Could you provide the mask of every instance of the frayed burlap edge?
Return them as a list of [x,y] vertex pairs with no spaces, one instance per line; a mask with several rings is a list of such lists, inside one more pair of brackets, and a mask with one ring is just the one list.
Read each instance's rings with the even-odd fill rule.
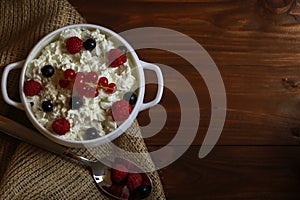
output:
[[[69,159],[65,159],[27,144],[19,142],[0,133],[1,180],[0,191],[1,199],[108,199],[98,191],[88,170],[82,165]],[[45,1],[31,0],[1,0],[0,15],[1,19],[0,30],[1,43],[0,54],[0,69],[2,74],[3,68],[10,63],[25,59],[30,50],[38,40],[48,33],[56,29],[66,25],[85,22],[75,9],[65,0],[49,0]],[[136,120],[127,132],[114,141],[114,144],[131,152],[147,152],[146,146],[142,138],[138,124]],[[1,96],[0,103],[0,110],[1,114],[31,127],[30,123],[23,112],[6,105]],[[150,174],[154,184],[154,189],[150,199],[165,199],[164,192],[158,175],[155,171]],[[12,98],[18,99],[18,72],[13,72],[10,76],[8,85],[9,85],[8,91]],[[92,157],[89,151],[82,149],[74,149],[74,151],[88,157]],[[153,164],[149,155],[146,159],[149,163]],[[130,136],[133,132],[137,137]]]

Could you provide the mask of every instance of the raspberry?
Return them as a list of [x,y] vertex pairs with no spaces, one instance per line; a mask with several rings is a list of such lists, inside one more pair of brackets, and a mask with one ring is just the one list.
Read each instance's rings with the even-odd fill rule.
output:
[[34,96],[38,94],[42,89],[42,87],[40,83],[32,79],[27,81],[26,81],[24,85],[24,92],[26,96]]
[[126,185],[130,192],[131,191],[132,191],[138,188],[142,183],[142,176],[138,173],[130,173],[128,176]]
[[81,50],[83,46],[83,41],[79,38],[75,36],[73,37],[71,37],[66,40],[66,47],[69,52],[69,53],[74,54],[75,54],[81,51]]
[[119,164],[125,166],[126,169],[127,167],[128,171],[130,171],[135,170],[135,166],[136,167],[133,163],[128,160],[121,158],[115,158],[114,163]]
[[125,63],[127,59],[127,58],[123,51],[119,49],[111,49],[108,53],[108,63],[110,67],[117,67]]
[[91,83],[96,83],[97,79],[98,81],[98,76],[96,72],[88,72],[85,76],[85,81]]
[[131,112],[131,107],[129,103],[125,100],[121,100],[114,102],[111,109],[111,113],[113,120],[118,121],[122,121],[126,120],[129,116]]
[[118,196],[122,196],[120,195],[124,192],[123,191],[124,186],[115,184],[114,184],[110,186],[110,193],[111,191],[114,195]]
[[146,173],[140,173],[140,174],[142,178],[142,185],[146,186],[150,186],[151,184],[151,183]]
[[111,169],[111,178],[112,182],[117,183],[119,183],[126,179],[128,173],[128,169],[123,165],[119,164],[116,164],[114,168]]
[[70,124],[68,120],[64,118],[62,118],[55,120],[52,124],[52,128],[54,132],[60,135],[63,135],[67,133],[70,129]]

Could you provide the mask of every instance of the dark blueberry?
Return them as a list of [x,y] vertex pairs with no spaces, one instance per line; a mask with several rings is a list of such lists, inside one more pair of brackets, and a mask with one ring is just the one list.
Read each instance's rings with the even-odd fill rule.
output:
[[119,46],[118,49],[119,49],[125,53],[125,55],[128,51],[128,49],[124,46]]
[[53,66],[49,65],[46,65],[42,67],[41,70],[42,73],[44,77],[50,77],[54,74],[54,70]]
[[148,197],[151,192],[152,188],[151,185],[145,186],[147,185],[142,185],[137,188],[137,193],[138,193],[140,198],[144,199],[144,198]]
[[75,109],[76,110],[80,108],[81,106],[82,108],[83,102],[81,98],[77,96],[73,96],[70,100],[69,103],[69,107],[70,105],[71,109]]
[[89,140],[94,139],[98,137],[97,128],[96,130],[93,126],[92,128],[88,128],[85,132],[85,137],[83,137],[87,140]]
[[94,39],[88,38],[90,39],[85,40],[83,44],[83,45],[86,50],[91,51],[96,47],[96,41]]
[[51,101],[49,100],[45,100],[47,101],[43,101],[42,104],[42,108],[44,112],[51,112],[53,109],[53,105]]
[[129,102],[130,105],[134,105],[136,103],[137,99],[137,95],[135,93],[131,92],[128,92],[124,94],[123,99]]

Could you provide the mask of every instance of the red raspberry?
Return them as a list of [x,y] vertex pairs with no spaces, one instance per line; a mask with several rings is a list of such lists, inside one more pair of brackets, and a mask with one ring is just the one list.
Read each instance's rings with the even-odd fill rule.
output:
[[24,92],[26,96],[33,96],[38,94],[42,89],[42,87],[40,83],[32,79],[27,81],[26,81],[24,85]]
[[140,173],[140,174],[142,178],[142,185],[146,186],[150,186],[151,184],[151,183],[146,173]]
[[79,38],[75,36],[73,37],[71,37],[66,40],[66,47],[69,52],[69,53],[74,54],[75,54],[81,51],[81,50],[83,46],[83,41]]
[[130,173],[128,176],[126,185],[129,191],[132,191],[138,188],[142,183],[142,176],[138,173]]
[[114,168],[111,169],[111,178],[112,182],[117,183],[119,183],[126,179],[128,173],[128,169],[123,165],[119,164],[116,164]]
[[111,110],[111,113],[113,120],[118,121],[122,121],[126,120],[129,116],[131,112],[131,107],[127,100],[120,100],[113,103]]
[[98,76],[96,72],[88,72],[85,76],[85,81],[91,83],[96,83],[97,79],[98,81]]
[[128,160],[121,158],[115,158],[114,163],[123,165],[124,166],[129,170],[127,171],[131,170],[129,171],[134,170],[135,170],[135,165],[131,162]]
[[110,67],[117,67],[125,63],[127,59],[127,58],[123,51],[119,49],[111,49],[108,53],[108,63]]
[[55,120],[52,124],[52,128],[54,132],[60,135],[63,135],[67,133],[70,129],[70,124],[68,120],[64,118],[62,118]]

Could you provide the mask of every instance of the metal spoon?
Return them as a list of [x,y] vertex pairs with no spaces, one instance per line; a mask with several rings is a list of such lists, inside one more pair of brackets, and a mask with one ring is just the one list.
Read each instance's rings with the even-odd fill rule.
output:
[[[78,155],[70,151],[70,149],[66,147],[53,142],[49,140],[43,136],[39,133],[28,128],[14,121],[0,115],[0,131],[11,136],[28,143],[61,156],[66,156],[77,160],[81,162],[90,169],[94,180],[98,187],[106,194],[113,198],[121,200],[126,199],[117,196],[113,194],[107,189],[112,182],[108,180],[110,176],[110,168],[106,167],[104,164],[97,160],[90,160],[84,157]],[[145,173],[149,183],[148,190],[142,197],[136,197],[136,199],[142,199],[146,198],[150,194],[153,187],[152,182],[149,176]]]

